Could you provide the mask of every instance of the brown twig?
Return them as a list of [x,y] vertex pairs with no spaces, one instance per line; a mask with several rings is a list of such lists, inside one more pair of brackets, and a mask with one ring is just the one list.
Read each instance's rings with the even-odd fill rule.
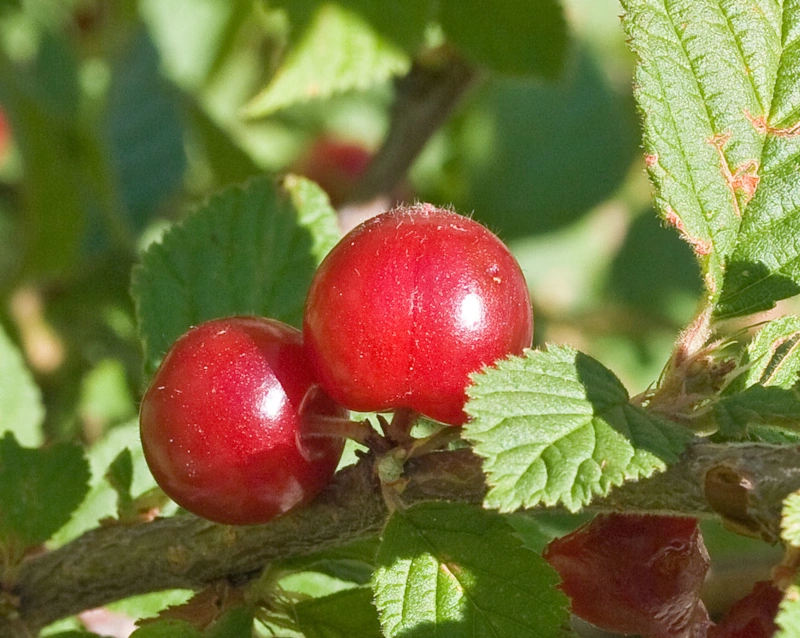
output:
[[[372,456],[341,472],[317,500],[307,507],[262,526],[233,527],[216,524],[188,515],[127,526],[116,526],[94,529],[56,551],[27,559],[20,568],[13,594],[20,599],[19,616],[0,626],[0,636],[16,636],[21,622],[33,631],[63,617],[133,595],[173,588],[200,588],[222,579],[240,583],[255,577],[268,563],[344,545],[379,533],[388,515],[372,466]],[[706,499],[706,477],[709,471],[723,467],[743,478],[746,490],[737,501],[746,503],[746,513],[766,539],[777,539],[782,499],[800,487],[800,448],[758,444],[726,445],[698,442],[689,449],[682,461],[664,473],[644,481],[628,483],[593,503],[590,510],[674,513],[704,517],[717,515]],[[407,505],[433,500],[445,500],[479,504],[486,494],[480,460],[469,450],[432,453],[409,461],[406,466],[407,485],[402,498]]]
[[448,47],[441,47],[416,60],[408,74],[396,82],[396,98],[393,106],[389,131],[385,140],[358,186],[348,199],[353,202],[370,201],[380,194],[389,192],[402,181],[411,165],[431,137],[446,120],[467,91],[476,81],[479,74],[476,68],[468,63],[456,52]]

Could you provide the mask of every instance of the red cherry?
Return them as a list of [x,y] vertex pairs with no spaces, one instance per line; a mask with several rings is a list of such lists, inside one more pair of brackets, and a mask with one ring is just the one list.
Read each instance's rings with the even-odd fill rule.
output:
[[710,621],[699,595],[709,564],[709,558],[695,519],[653,516],[601,515],[567,536],[552,541],[545,550],[544,557],[558,572],[562,580],[560,587],[570,597],[572,613],[605,630],[626,634],[639,634],[646,638],[684,638],[705,636]]
[[266,522],[315,496],[332,478],[343,448],[342,440],[302,437],[303,424],[312,422],[315,415],[342,416],[347,414],[314,386],[309,364],[303,352],[300,332],[278,321],[254,317],[235,317],[210,321],[193,328],[177,340],[158,369],[144,397],[140,413],[140,430],[146,460],[158,484],[172,499],[191,512],[220,523],[249,524]]
[[775,620],[781,602],[783,598],[783,593],[769,581],[761,581],[756,583],[751,593],[734,604],[720,622],[708,634],[709,638],[771,638],[778,630]]
[[463,409],[469,374],[510,354],[520,354],[532,343],[533,317],[526,283],[520,267],[505,245],[482,225],[458,214],[426,204],[398,208],[365,221],[345,236],[323,261],[314,278],[307,298],[304,331],[305,347],[322,387],[338,402],[352,410],[373,411],[408,408],[450,425],[461,425],[467,420]]
[[327,137],[322,137],[316,141],[296,163],[292,170],[313,180],[329,195],[332,205],[338,207],[344,202],[351,189],[355,186],[359,178],[364,174],[372,159],[372,153],[360,144],[342,141]]

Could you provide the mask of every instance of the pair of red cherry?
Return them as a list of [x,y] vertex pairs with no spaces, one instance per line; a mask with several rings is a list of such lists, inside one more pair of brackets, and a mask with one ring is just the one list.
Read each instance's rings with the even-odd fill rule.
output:
[[236,524],[263,523],[313,497],[329,482],[344,447],[341,439],[304,435],[309,426],[318,434],[326,418],[347,416],[345,410],[380,411],[407,408],[455,427],[465,422],[464,403],[469,374],[510,354],[521,354],[532,339],[532,312],[523,273],[505,245],[482,225],[453,212],[423,204],[395,209],[365,222],[345,236],[320,265],[307,296],[303,333],[277,321],[255,317],[236,317],[211,321],[193,328],[177,340],[166,356],[143,399],[140,416],[142,443],[150,469],[164,491],[187,510],[218,522]]

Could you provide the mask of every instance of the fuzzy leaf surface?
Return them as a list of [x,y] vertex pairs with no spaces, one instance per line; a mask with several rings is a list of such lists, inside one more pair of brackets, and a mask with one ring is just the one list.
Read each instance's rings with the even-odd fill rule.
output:
[[496,367],[474,375],[466,410],[473,420],[465,426],[464,436],[473,443],[476,453],[483,457],[490,488],[484,505],[506,512],[538,505],[562,505],[575,512],[595,497],[607,494],[611,488],[624,482],[650,476],[676,461],[691,438],[690,433],[629,403],[628,393],[616,376],[597,361],[568,346],[551,346],[546,350],[529,351],[526,355],[500,361]]
[[777,0],[623,0],[624,26],[638,59],[634,94],[643,117],[645,160],[656,191],[656,201],[663,219],[677,228],[698,254],[708,291],[715,297],[722,291],[726,262],[737,246],[738,229],[746,207],[749,218],[755,202],[749,202],[766,165],[765,135],[751,120],[770,114],[780,73],[783,28],[793,11],[788,1],[783,8]]
[[351,90],[363,90],[386,81],[393,76],[405,73],[411,64],[405,52],[378,34],[360,15],[333,3],[322,3],[311,20],[303,35],[287,54],[286,59],[266,87],[245,106],[245,113],[251,117],[262,117],[294,104],[316,99],[322,99]]
[[794,585],[787,590],[784,598],[780,606],[778,614],[775,620],[779,628],[775,634],[774,638],[794,638],[800,635],[800,586]]
[[279,189],[267,178],[253,179],[244,186],[226,189],[169,231],[159,243],[151,246],[134,272],[132,290],[136,303],[141,337],[149,372],[153,371],[172,342],[193,325],[218,317],[252,314],[271,317],[299,326],[306,292],[316,266],[339,236],[335,214],[321,190],[309,180],[290,176]]
[[795,390],[772,386],[766,387],[758,384],[753,385],[738,393],[724,397],[715,405],[714,410],[722,436],[726,438],[737,439],[744,438],[757,425],[781,428],[800,433],[800,394]]
[[800,1],[790,0],[780,3],[770,0],[744,2],[741,8],[751,8],[752,20],[767,20],[771,25],[770,47],[762,52],[761,57],[770,70],[769,78],[772,88],[770,99],[762,101],[760,110],[746,112],[750,125],[764,140],[761,155],[751,158],[757,161],[758,187],[743,216],[735,251],[729,260],[723,288],[716,311],[717,316],[725,318],[750,314],[773,307],[777,301],[800,293],[800,246],[795,240],[800,228],[800,184],[796,178],[800,165],[800,140],[798,133],[800,106],[800,52],[797,45],[800,38]]
[[469,57],[493,70],[503,73],[517,75],[533,75],[554,80],[560,75],[566,57],[568,40],[566,24],[561,3],[556,0],[507,0],[503,2],[493,2],[489,0],[442,0],[439,9],[439,21],[447,36]]
[[293,611],[299,628],[306,638],[383,638],[377,612],[372,600],[373,595],[370,587],[358,587],[345,590],[326,596],[302,601],[294,606]]
[[790,315],[771,321],[759,331],[749,344],[742,363],[746,370],[719,399],[714,408],[714,414],[723,438],[759,440],[770,443],[791,443],[800,433],[797,423],[800,416],[800,396],[794,388],[800,369],[800,355],[797,348],[800,343],[800,318]]
[[775,386],[788,389],[797,382],[800,371],[800,317],[789,315],[772,321],[761,329],[748,346],[745,363],[750,366],[745,375],[745,385],[749,386],[758,383],[765,386]]
[[80,446],[69,443],[59,443],[46,448],[22,448],[10,433],[0,440],[0,541],[15,541],[18,546],[24,547],[43,543],[65,524],[88,492],[89,468]]
[[0,326],[0,407],[0,432],[12,432],[23,445],[38,446],[42,440],[41,426],[44,416],[41,393],[23,360],[22,355]]
[[800,492],[795,492],[787,497],[783,503],[781,527],[781,538],[788,544],[800,548]]
[[384,531],[374,582],[375,598],[386,637],[420,638],[434,635],[449,638],[488,636],[499,638],[539,638],[563,636],[568,623],[567,598],[555,587],[559,580],[553,569],[535,552],[525,547],[520,538],[501,516],[468,505],[444,503],[427,503],[393,513]]

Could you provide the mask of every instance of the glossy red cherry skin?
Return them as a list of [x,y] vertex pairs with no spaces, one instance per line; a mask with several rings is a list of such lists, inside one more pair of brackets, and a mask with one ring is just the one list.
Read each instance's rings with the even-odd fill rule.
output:
[[[254,317],[236,317],[210,321],[193,328],[177,340],[158,369],[144,397],[140,412],[140,430],[146,460],[158,484],[177,504],[198,515],[220,523],[251,524],[266,522],[312,498],[328,483],[334,473],[342,451],[342,440],[302,437],[303,427],[317,415],[346,416],[345,412],[315,386],[310,367],[302,348],[301,332],[277,321]],[[303,401],[310,389],[311,400]]]
[[565,537],[552,541],[545,550],[544,557],[558,572],[562,580],[560,587],[570,597],[572,613],[605,630],[626,634],[637,634],[647,638],[704,638],[710,625],[707,612],[699,596],[710,562],[695,518],[686,518],[611,514],[599,516]]
[[426,204],[397,208],[362,223],[343,238],[321,264],[311,284],[306,305],[303,340],[321,385],[336,401],[353,410],[374,412],[407,407],[446,424],[461,425],[467,420],[463,410],[470,373],[532,345],[533,317],[527,286],[520,267],[505,245],[481,224],[453,212]]

